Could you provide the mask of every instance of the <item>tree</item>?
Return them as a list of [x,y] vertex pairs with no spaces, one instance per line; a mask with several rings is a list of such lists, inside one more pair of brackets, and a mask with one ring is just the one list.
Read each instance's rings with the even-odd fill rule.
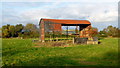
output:
[[118,37],[119,35],[119,33],[120,29],[116,27],[111,26],[107,26],[109,27],[105,28],[101,31],[99,33],[100,36],[103,36],[108,37],[106,36]]
[[24,35],[28,35],[30,37],[39,37],[39,31],[36,25],[29,23],[25,25],[27,26],[24,27],[24,32],[23,30]]
[[2,27],[2,37],[10,38],[8,37],[10,37],[9,26],[11,25],[8,24],[3,26]]
[[15,25],[11,25],[7,24],[7,25],[2,26],[2,30],[1,28],[2,32],[1,30],[2,36],[2,37],[6,38],[13,37],[39,37],[39,29],[35,26],[37,25],[32,24],[28,24],[24,27],[22,24],[18,24],[14,26]]
[[113,26],[108,26],[106,29],[106,31],[108,35],[108,36],[112,36],[114,32],[114,30]]
[[109,36],[115,37],[118,36],[118,31],[119,29],[115,27],[111,26],[108,26],[108,27],[103,30],[103,31],[107,33],[108,37]]
[[107,37],[108,36],[106,32],[104,31],[100,31],[99,34],[100,37]]
[[18,37],[19,33],[20,34],[24,27],[22,24],[17,24],[15,27],[15,32],[16,32],[15,36]]
[[15,31],[15,27],[16,26],[12,25],[10,27],[9,25],[9,30],[11,37],[15,37],[16,32]]

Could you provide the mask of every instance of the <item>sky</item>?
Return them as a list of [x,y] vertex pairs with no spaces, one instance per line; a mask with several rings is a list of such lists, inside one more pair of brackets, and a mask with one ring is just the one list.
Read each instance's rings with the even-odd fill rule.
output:
[[8,0],[2,0],[2,2],[0,2],[0,20],[1,18],[0,22],[2,22],[2,24],[0,26],[8,24],[12,25],[21,24],[26,25],[28,23],[32,23],[38,26],[39,22],[41,18],[58,19],[65,19],[82,20],[89,20],[91,23],[93,27],[97,27],[100,31],[101,30],[105,28],[110,25],[117,27],[118,27],[118,0],[102,0],[98,1],[94,0],[83,0],[85,1],[77,0],[69,0],[69,3],[68,0],[54,1],[56,0],[46,0],[42,1],[38,0],[29,0],[29,3],[28,0],[22,0],[18,1],[16,0],[12,0],[6,1]]

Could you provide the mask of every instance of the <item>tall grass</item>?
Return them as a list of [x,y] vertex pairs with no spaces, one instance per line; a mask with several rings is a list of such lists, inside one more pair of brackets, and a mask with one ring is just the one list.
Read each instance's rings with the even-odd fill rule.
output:
[[36,46],[35,45],[32,41],[32,39],[3,39],[2,42],[2,58],[3,60],[2,65],[5,66],[117,66],[118,64],[118,39],[116,38],[108,38],[106,39],[102,39],[100,40],[101,44],[95,45],[76,45],[72,47],[40,47],[36,48],[32,46]]

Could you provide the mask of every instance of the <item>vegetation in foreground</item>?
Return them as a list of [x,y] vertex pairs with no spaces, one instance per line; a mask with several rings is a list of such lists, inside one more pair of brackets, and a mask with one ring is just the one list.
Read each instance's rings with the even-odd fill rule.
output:
[[35,45],[32,41],[32,39],[3,39],[2,42],[3,47],[2,50],[2,65],[5,66],[117,66],[118,64],[118,39],[116,38],[107,38],[105,39],[101,39],[101,44],[95,45],[77,45],[70,47],[34,47]]

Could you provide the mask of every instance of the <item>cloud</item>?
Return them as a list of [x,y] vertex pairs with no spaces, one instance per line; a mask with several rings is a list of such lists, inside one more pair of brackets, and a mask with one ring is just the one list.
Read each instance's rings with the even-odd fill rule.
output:
[[[68,0],[2,0],[2,2],[68,2]],[[69,0],[69,2],[90,2],[88,3],[95,2],[100,2],[98,3],[102,2],[100,3],[107,2],[118,2],[120,0]]]
[[[3,16],[4,20],[3,18],[3,23],[7,23],[12,22],[9,24],[13,23],[11,24],[22,23],[24,24],[29,23],[33,23],[37,25],[38,25],[40,18],[49,18],[53,19],[51,18],[62,19],[74,19],[81,20],[86,19],[90,21],[94,27],[99,27],[97,28],[102,29],[110,24],[116,26],[117,26],[117,15],[118,17],[117,13],[118,9],[117,11],[117,4],[111,3],[82,3],[77,2],[73,3],[59,2],[52,2],[44,3],[46,2],[42,2],[38,3],[23,3],[25,4],[21,3],[20,4],[18,3],[16,4],[12,3],[13,6],[17,5],[17,7],[13,7],[9,8],[9,11],[8,8],[4,8],[3,10],[4,10]],[[7,4],[6,7],[10,6],[12,4]],[[20,7],[21,4],[24,7]],[[35,7],[32,7],[33,6]]]
[[[98,10],[91,14],[89,19],[92,20],[94,20],[94,22],[105,22],[116,21],[118,16],[118,11],[113,8],[109,9],[108,9],[101,11]],[[106,11],[108,12],[105,12]]]

